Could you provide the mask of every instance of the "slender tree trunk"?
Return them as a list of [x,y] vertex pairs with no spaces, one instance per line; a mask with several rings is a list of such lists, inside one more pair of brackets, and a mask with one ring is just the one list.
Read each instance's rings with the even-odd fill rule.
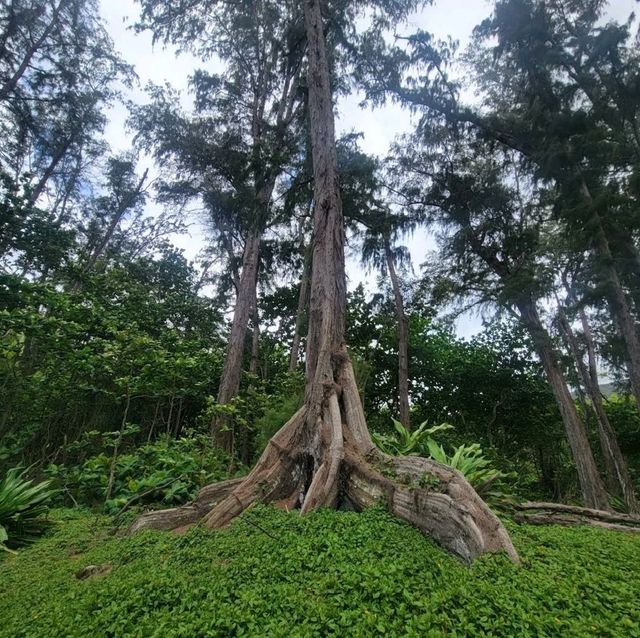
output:
[[249,371],[250,375],[257,375],[258,370],[259,348],[259,340],[260,334],[259,319],[257,307],[257,299],[254,303],[254,307],[252,321],[253,326],[252,333],[252,344]]
[[582,178],[581,187],[582,193],[589,203],[591,211],[590,224],[594,233],[594,250],[600,259],[606,285],[611,313],[617,324],[626,347],[629,377],[632,391],[635,397],[638,409],[640,412],[640,342],[636,325],[630,310],[615,264],[601,218],[586,182]]
[[615,476],[618,482],[626,505],[630,513],[639,513],[640,509],[634,490],[634,485],[629,473],[627,465],[619,446],[618,439],[605,411],[598,380],[597,363],[593,337],[587,316],[584,309],[580,309],[580,316],[583,332],[587,346],[588,370],[584,370],[585,378],[590,380],[589,391],[595,411],[602,428],[601,443],[603,447],[603,454],[611,458],[610,463],[615,472]]
[[408,370],[408,322],[405,313],[403,300],[398,279],[395,268],[394,260],[389,241],[386,237],[385,239],[385,255],[394,295],[395,310],[398,324],[398,387],[399,409],[400,421],[406,428],[410,428],[410,416]]
[[105,494],[105,501],[109,500],[112,494],[115,477],[116,467],[119,449],[119,447],[122,441],[123,435],[127,420],[131,399],[131,394],[128,388],[127,390],[126,400],[118,436],[115,442],[110,467],[108,482]]
[[92,270],[99,259],[110,242],[116,230],[123,218],[126,212],[136,204],[142,192],[148,173],[147,168],[133,191],[126,196],[113,214],[111,221],[104,235],[98,244],[92,251],[83,269],[85,273]]
[[579,417],[560,367],[550,338],[540,319],[535,303],[531,296],[519,298],[517,305],[523,323],[530,333],[546,374],[560,411],[576,467],[583,498],[586,506],[596,509],[610,510],[607,495],[596,465],[584,425]]
[[290,355],[289,366],[288,368],[289,372],[294,372],[298,365],[301,334],[307,308],[310,283],[311,257],[311,251],[312,245],[309,245],[305,250],[302,275],[300,281],[299,292],[294,333]]
[[[308,47],[308,74],[309,114],[314,172],[314,235],[308,336],[307,340],[305,404],[272,438],[251,473],[243,480],[206,488],[212,508],[204,517],[205,526],[219,529],[258,501],[276,502],[285,509],[299,508],[302,514],[320,507],[334,507],[343,501],[358,510],[376,503],[383,504],[396,515],[414,524],[463,560],[469,562],[484,552],[504,551],[516,562],[518,557],[505,529],[460,474],[432,460],[415,457],[388,457],[376,449],[369,435],[351,363],[344,343],[346,288],[344,256],[344,228],[337,173],[333,109],[320,0],[303,0]],[[180,530],[202,517],[197,500],[194,505],[140,518],[132,525],[132,530],[148,527]],[[438,488],[428,490],[419,486],[426,474]]]
[[[226,405],[236,396],[239,391],[246,334],[251,313],[256,295],[256,281],[259,259],[261,236],[261,230],[253,229],[249,234],[246,240],[241,273],[231,329],[226,352],[217,398],[217,404]],[[212,434],[216,443],[229,453],[233,448],[233,434],[228,419],[217,417],[212,421]]]
[[[635,496],[633,482],[630,476],[626,462],[620,449],[617,437],[605,411],[599,386],[593,344],[588,347],[590,370],[585,366],[577,339],[565,314],[562,306],[558,305],[558,317],[562,332],[568,347],[574,359],[582,383],[591,401],[591,407],[596,417],[599,437],[609,487],[612,492],[621,494],[628,509],[632,513],[638,513],[638,504]],[[589,326],[583,309],[580,316],[584,320],[583,327],[585,335],[590,334]]]
[[38,38],[36,39],[25,53],[21,63],[11,77],[6,80],[0,88],[0,103],[6,100],[7,98],[15,88],[29,66],[35,54],[39,50],[56,27],[58,23],[58,19],[61,11],[68,0],[61,0],[53,11],[51,19],[49,23]]
[[78,127],[63,143],[61,147],[56,152],[34,188],[27,202],[28,206],[33,206],[42,194],[48,182],[58,165],[62,160],[71,146],[80,129]]

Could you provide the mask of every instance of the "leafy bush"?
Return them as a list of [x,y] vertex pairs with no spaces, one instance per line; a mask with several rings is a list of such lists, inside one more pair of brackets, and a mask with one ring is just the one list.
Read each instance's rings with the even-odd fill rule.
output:
[[451,455],[447,454],[443,446],[433,439],[433,434],[453,429],[450,424],[442,424],[430,427],[426,421],[413,431],[408,430],[403,424],[392,418],[396,435],[379,434],[373,433],[373,438],[378,447],[387,454],[428,456],[461,472],[478,493],[483,494],[495,483],[508,475],[492,467],[491,461],[486,458],[479,444],[463,444],[454,449]]
[[35,539],[41,532],[44,526],[42,519],[54,494],[54,490],[50,490],[50,481],[36,483],[25,478],[22,468],[15,468],[8,471],[5,477],[0,483],[0,549],[10,551],[12,547],[23,545]]
[[375,444],[385,453],[395,455],[411,455],[426,456],[429,454],[428,449],[428,443],[436,432],[451,430],[453,426],[445,423],[437,425],[428,428],[428,422],[424,422],[413,431],[408,429],[400,422],[392,418],[395,430],[395,434],[386,434],[372,433]]
[[111,498],[104,502],[113,458],[111,452],[103,452],[86,459],[81,465],[71,466],[50,464],[45,473],[54,480],[70,501],[76,504],[94,505],[103,503],[107,512],[115,512],[134,499],[136,503],[161,503],[167,505],[177,505],[193,499],[201,487],[211,482],[227,477],[229,458],[223,451],[212,446],[210,437],[201,434],[175,440],[165,437],[118,456],[116,462]]
[[452,455],[448,455],[442,446],[435,441],[431,440],[427,442],[431,458],[460,471],[479,494],[483,494],[494,484],[499,480],[508,476],[506,474],[492,467],[490,461],[484,457],[481,447],[476,443],[467,445],[463,444],[455,448]]
[[[205,636],[213,638],[248,637],[290,638],[388,636],[427,637],[455,636],[508,638],[529,636],[615,638],[640,636],[640,612],[636,595],[640,587],[640,536],[590,528],[537,527],[507,524],[523,564],[517,567],[500,555],[485,556],[468,569],[410,526],[375,508],[359,514],[323,510],[304,517],[260,506],[243,514],[229,529],[213,532],[198,527],[179,537],[164,532],[143,532],[131,537],[110,536],[108,519],[60,512],[56,533],[2,563],[0,585],[0,638],[76,638],[144,636],[172,637]],[[111,572],[81,580],[73,576],[88,565],[111,566]]]

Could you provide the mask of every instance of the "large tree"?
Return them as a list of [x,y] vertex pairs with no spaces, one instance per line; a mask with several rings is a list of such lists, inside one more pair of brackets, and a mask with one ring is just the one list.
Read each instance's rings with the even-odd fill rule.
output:
[[578,474],[583,497],[588,508],[609,509],[608,499],[595,462],[585,428],[576,409],[560,364],[557,350],[541,318],[540,303],[549,289],[552,279],[544,244],[544,234],[549,231],[550,211],[527,174],[510,153],[502,153],[474,136],[473,130],[466,135],[450,135],[446,126],[432,129],[429,142],[420,128],[401,150],[396,164],[406,201],[423,214],[428,224],[438,228],[441,248],[438,258],[438,268],[451,282],[451,289],[465,296],[495,303],[515,313],[530,335],[560,410]]
[[[296,19],[295,2],[226,2],[218,0],[200,0],[179,5],[165,0],[141,0],[142,15],[138,28],[153,30],[154,37],[198,54],[205,60],[216,58],[225,65],[220,73],[196,72],[191,81],[196,97],[196,113],[191,117],[178,112],[167,93],[156,89],[154,103],[138,111],[137,122],[143,143],[154,150],[156,157],[173,161],[178,179],[173,188],[183,195],[202,197],[228,255],[236,295],[224,367],[217,395],[219,405],[229,404],[238,393],[240,387],[246,332],[257,301],[256,288],[262,244],[266,230],[274,223],[274,196],[284,171],[298,151],[298,122],[303,112],[303,93],[300,86],[304,38],[301,21]],[[217,416],[212,423],[212,431],[218,443],[230,451],[234,445],[233,429],[225,416]],[[237,242],[242,255],[238,269],[234,264]],[[235,230],[236,242],[229,229]]]
[[244,479],[230,481],[203,491],[201,499],[190,508],[149,515],[138,520],[133,527],[154,526],[169,528],[190,523],[202,515],[208,528],[224,526],[257,501],[274,501],[288,508],[299,507],[302,513],[324,506],[334,507],[344,502],[358,509],[377,502],[385,504],[392,512],[416,525],[464,560],[469,561],[487,551],[505,551],[516,561],[517,555],[504,527],[460,474],[432,460],[415,457],[388,457],[377,451],[369,434],[345,340],[346,285],[344,251],[345,232],[338,179],[329,56],[321,0],[303,0],[307,49],[307,78],[314,179],[314,221],[312,273],[306,360],[306,385],[304,405],[269,442],[265,451],[250,474]]
[[625,25],[606,21],[608,0],[557,0],[497,0],[492,15],[475,29],[473,45],[467,55],[483,108],[466,104],[460,99],[460,82],[451,82],[446,66],[456,55],[450,44],[438,43],[427,33],[418,33],[406,39],[406,49],[390,48],[380,37],[367,42],[370,63],[358,69],[371,97],[379,98],[387,92],[428,116],[444,117],[452,127],[473,127],[480,135],[518,153],[553,190],[556,198],[555,215],[563,224],[557,228],[571,241],[579,238],[583,249],[593,255],[591,278],[599,296],[606,301],[623,346],[631,388],[640,409],[640,338],[633,308],[640,286],[638,239],[638,177],[640,98],[638,91],[638,54],[631,31],[633,16]]

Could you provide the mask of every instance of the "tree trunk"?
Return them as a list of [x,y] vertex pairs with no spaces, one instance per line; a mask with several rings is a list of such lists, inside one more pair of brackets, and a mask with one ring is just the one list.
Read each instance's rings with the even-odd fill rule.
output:
[[587,347],[588,365],[587,376],[591,382],[589,392],[591,396],[594,408],[603,429],[603,454],[605,446],[608,450],[607,454],[612,457],[612,463],[625,503],[632,514],[640,513],[640,508],[635,494],[633,482],[629,474],[628,467],[620,449],[615,431],[611,425],[605,410],[599,385],[594,340],[585,310],[581,308],[580,313],[581,324]]
[[311,258],[311,245],[305,250],[303,266],[303,270],[300,282],[298,302],[296,313],[296,317],[295,326],[290,355],[289,366],[288,368],[289,372],[294,372],[298,365],[302,326],[304,322],[305,312],[307,308],[310,282]]
[[581,185],[582,193],[589,204],[591,211],[591,217],[589,221],[594,233],[593,247],[600,260],[603,271],[611,313],[617,324],[626,347],[628,366],[628,370],[632,392],[635,397],[638,409],[640,412],[640,341],[635,322],[631,313],[615,264],[601,218],[586,182],[582,178]]
[[252,344],[249,371],[250,375],[257,375],[258,369],[259,347],[259,337],[260,335],[259,320],[257,308],[257,299],[254,303],[254,307],[252,319]]
[[92,251],[83,269],[84,272],[88,272],[93,269],[96,263],[110,242],[117,228],[126,212],[136,204],[142,192],[148,173],[148,169],[146,169],[136,186],[120,204],[113,215],[110,223],[104,235],[99,243]]
[[408,322],[405,313],[403,300],[398,279],[395,268],[394,260],[389,241],[386,237],[385,240],[385,255],[394,295],[395,310],[398,324],[398,387],[399,409],[400,422],[407,428],[410,428],[410,414],[409,397],[408,374]]
[[[592,341],[588,347],[589,355],[589,370],[585,366],[576,337],[560,303],[558,309],[558,316],[561,330],[575,362],[582,383],[591,401],[591,407],[596,417],[599,437],[607,478],[611,491],[622,495],[626,505],[631,513],[638,513],[638,504],[635,496],[633,483],[618,443],[617,437],[605,411],[599,386],[595,358]],[[586,337],[589,341],[590,331],[585,313],[581,309],[581,316]]]
[[42,46],[57,25],[59,16],[62,9],[68,0],[61,0],[53,11],[51,19],[41,34],[32,44],[26,52],[20,64],[12,76],[7,79],[0,88],[0,102],[4,102],[15,88],[29,66],[34,55]]
[[[303,513],[322,507],[335,507],[344,503],[358,510],[374,503],[383,504],[400,517],[414,524],[464,561],[469,562],[485,552],[504,551],[516,562],[518,557],[505,529],[460,473],[429,459],[388,457],[376,449],[369,435],[352,367],[344,342],[346,287],[344,256],[344,227],[337,175],[333,108],[320,5],[320,0],[303,0],[308,47],[308,66],[309,112],[314,172],[314,238],[306,364],[305,404],[272,438],[251,473],[214,506],[203,520],[209,528],[218,528],[227,524],[255,502],[275,502],[286,509],[297,508]],[[165,516],[156,513],[152,527],[175,528],[180,516],[173,511]],[[430,487],[423,487],[425,476]]]
[[[225,357],[217,398],[217,404],[226,405],[236,396],[239,391],[246,334],[250,317],[256,296],[256,282],[259,259],[261,236],[261,230],[253,229],[247,237],[244,250],[242,268],[230,334]],[[228,419],[217,416],[212,423],[212,434],[217,445],[230,453],[233,449],[233,433]],[[271,199],[268,193],[267,202]]]
[[586,506],[596,509],[610,509],[607,495],[596,465],[584,425],[579,417],[560,367],[549,336],[540,319],[535,303],[530,296],[519,298],[517,305],[523,323],[531,334],[537,353],[540,358],[560,411],[577,471],[582,494]]

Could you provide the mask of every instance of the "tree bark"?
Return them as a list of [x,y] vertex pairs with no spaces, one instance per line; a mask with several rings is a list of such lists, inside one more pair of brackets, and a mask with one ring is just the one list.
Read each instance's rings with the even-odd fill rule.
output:
[[294,372],[298,365],[301,334],[307,308],[310,283],[311,257],[311,252],[312,244],[304,250],[304,255],[303,270],[300,283],[295,325],[290,355],[288,370],[290,372]]
[[385,238],[385,254],[389,275],[391,280],[394,297],[395,310],[398,324],[398,388],[399,410],[400,421],[406,428],[410,428],[410,414],[409,395],[408,372],[408,322],[405,313],[403,300],[397,275],[393,255],[388,238]]
[[584,425],[581,421],[558,363],[549,335],[543,326],[533,299],[529,296],[523,296],[518,300],[517,305],[523,323],[531,334],[537,353],[540,358],[560,411],[568,440],[576,466],[583,499],[587,507],[606,510],[610,509],[607,495],[596,465]]
[[259,345],[259,339],[260,333],[258,312],[257,309],[257,299],[254,302],[254,309],[252,315],[252,344],[249,371],[250,375],[256,375],[258,371]]
[[605,444],[610,451],[617,478],[619,482],[623,497],[630,513],[635,514],[640,513],[640,508],[636,496],[633,482],[629,474],[628,467],[620,449],[615,431],[611,425],[605,410],[599,385],[597,369],[597,363],[593,335],[585,311],[581,308],[580,313],[581,324],[587,346],[588,366],[588,376],[590,380],[593,394],[592,401],[603,427],[605,435]]
[[630,385],[640,412],[640,338],[616,268],[602,220],[587,184],[582,177],[581,184],[581,190],[591,209],[590,225],[594,231],[593,249],[600,259],[611,313],[617,324],[626,347]]
[[620,531],[632,533],[640,533],[640,517],[631,515],[555,503],[524,502],[515,506],[519,512],[514,515],[515,521],[531,524],[555,524],[571,526],[576,525],[590,525],[616,531]]
[[[464,561],[469,562],[485,552],[504,551],[516,562],[518,556],[503,525],[459,473],[430,459],[388,457],[375,448],[368,432],[352,366],[344,343],[346,288],[344,256],[344,227],[337,172],[332,98],[320,0],[303,0],[308,47],[308,66],[309,114],[314,172],[314,232],[308,338],[307,343],[305,404],[272,438],[251,473],[204,517],[204,524],[211,528],[223,527],[256,502],[274,502],[286,509],[299,508],[302,514],[320,507],[334,507],[345,502],[358,510],[375,503],[381,503],[398,516],[414,524]],[[165,525],[165,518],[159,512],[153,526]],[[168,516],[173,521],[165,527],[175,527],[176,511]]]
[[638,505],[634,491],[634,486],[625,460],[620,449],[615,431],[611,425],[603,405],[598,379],[593,343],[590,339],[591,333],[585,313],[581,309],[581,318],[583,322],[583,330],[588,342],[589,370],[585,364],[575,335],[562,306],[558,303],[558,319],[567,344],[575,362],[580,377],[584,387],[591,401],[591,407],[596,417],[599,437],[606,473],[611,488],[614,493],[621,494],[630,513],[638,513]]
[[[243,257],[242,268],[232,323],[216,402],[221,405],[226,405],[237,395],[240,385],[241,373],[246,334],[250,317],[256,296],[256,282],[259,260],[261,238],[262,232],[254,227],[250,232],[246,240]],[[233,432],[227,418],[215,417],[212,423],[212,435],[217,445],[230,453],[233,449]],[[271,192],[262,195],[269,201]]]

